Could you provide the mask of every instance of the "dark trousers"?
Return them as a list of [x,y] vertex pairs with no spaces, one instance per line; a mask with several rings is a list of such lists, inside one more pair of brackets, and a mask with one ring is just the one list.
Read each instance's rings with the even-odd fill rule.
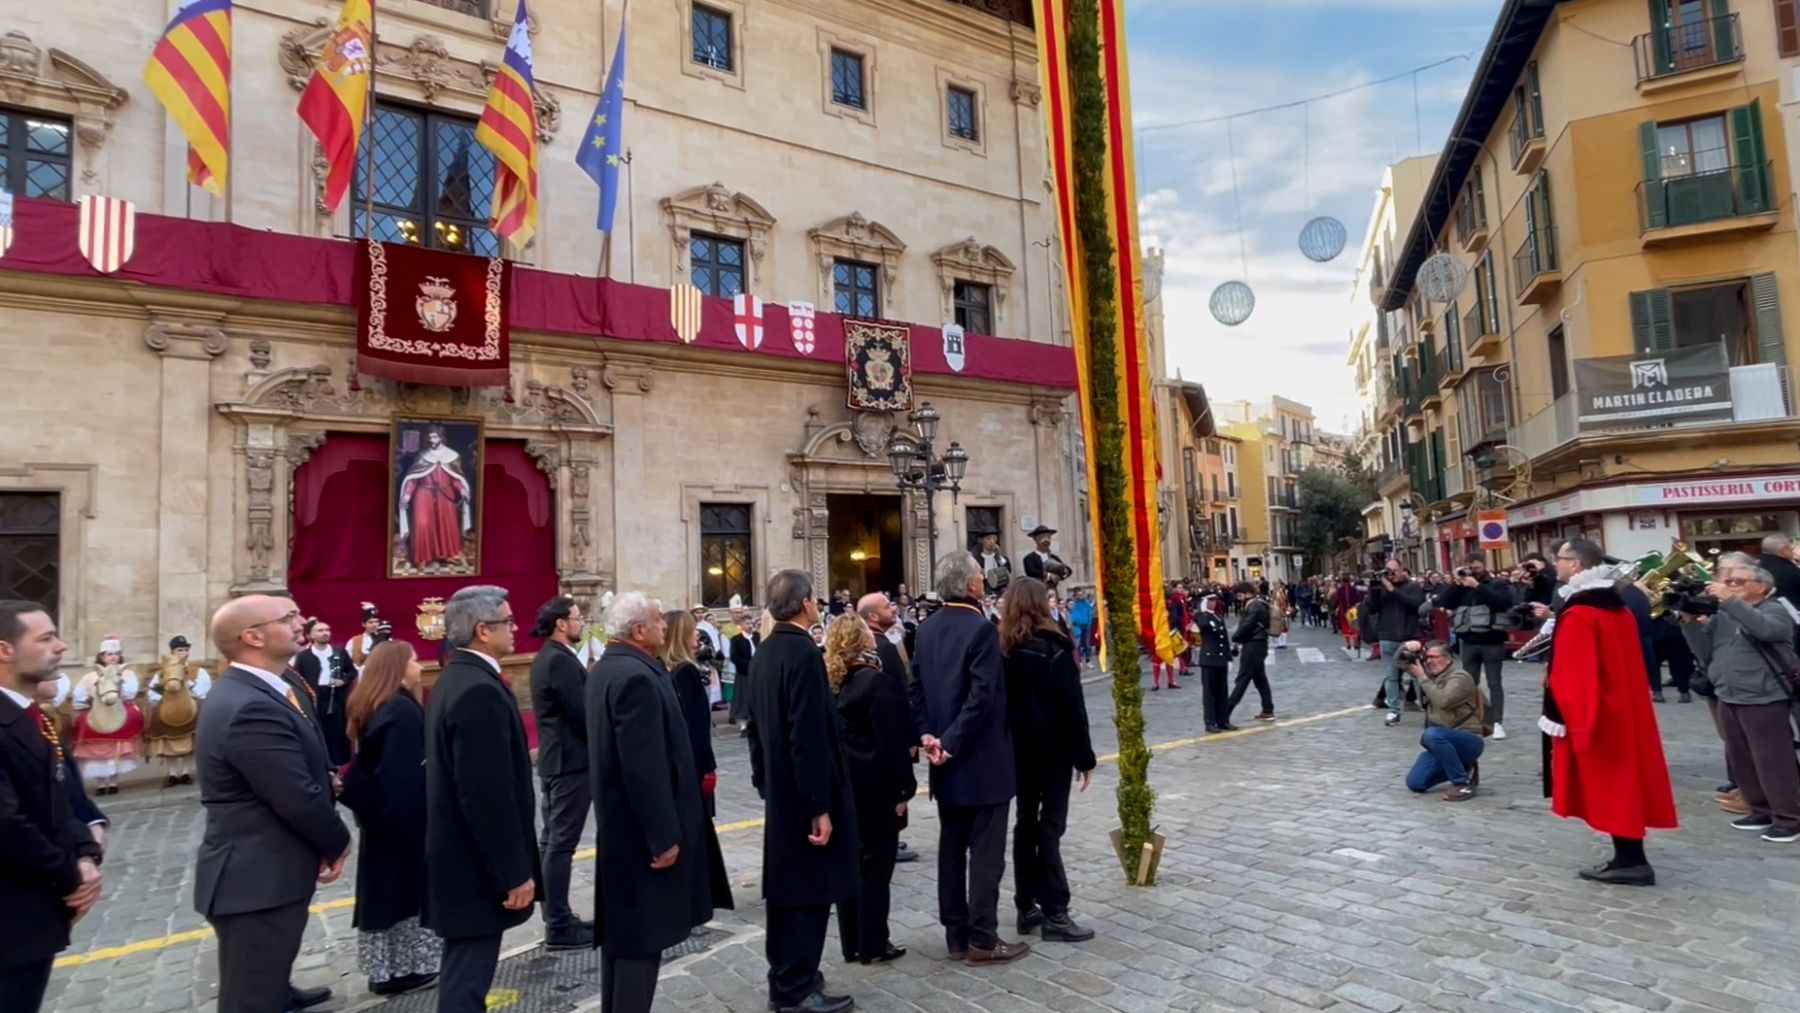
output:
[[651,1010],[659,973],[660,957],[613,957],[609,948],[603,947],[601,955],[602,999],[601,1013],[647,1013]]
[[1227,701],[1225,716],[1227,723],[1249,687],[1253,683],[1259,695],[1263,713],[1273,714],[1274,707],[1270,685],[1266,673],[1265,664],[1269,646],[1265,639],[1244,644],[1240,650],[1239,664],[1235,683]]
[[1018,806],[1013,837],[1013,854],[1017,910],[1025,912],[1035,904],[1048,914],[1059,914],[1068,911],[1070,892],[1060,850],[1060,841],[1066,828],[1073,775],[1072,768],[1059,764],[1045,771],[1020,762],[1018,769]]
[[0,967],[0,1010],[10,1013],[37,1013],[40,1009],[50,976],[54,958],[46,958],[39,961]]
[[[1678,625],[1666,618],[1654,623],[1651,634],[1654,651],[1659,662],[1667,662],[1671,681],[1679,692],[1687,694],[1690,690],[1692,677],[1696,667],[1696,660]],[[1660,691],[1660,663],[1657,670],[1648,673],[1652,691]]]
[[1201,678],[1203,701],[1204,722],[1207,727],[1221,726],[1229,723],[1227,707],[1229,696],[1229,670],[1225,667],[1202,666],[1201,671]]
[[770,1002],[776,1007],[797,1005],[815,989],[830,915],[830,904],[792,907],[770,905],[766,909],[765,951],[769,967],[768,977]]
[[859,889],[856,895],[838,903],[838,921],[844,957],[847,962],[862,958],[873,959],[883,954],[891,942],[889,919],[891,900],[891,880],[895,868],[898,843],[897,819],[891,811],[885,811],[882,818],[859,821]]
[[1769,819],[1776,827],[1786,830],[1800,830],[1800,768],[1796,767],[1788,702],[1782,701],[1760,704],[1736,704],[1720,701],[1719,716],[1724,736],[1729,769],[1754,817]]
[[289,977],[298,953],[309,914],[309,898],[277,908],[240,914],[212,916],[209,920],[217,937],[219,976],[218,1013],[267,1013],[287,1009],[290,996]]
[[998,941],[997,908],[1005,863],[1006,824],[1009,802],[983,806],[964,806],[938,801],[940,829],[938,871],[938,897],[941,923],[945,926],[947,946],[953,951],[971,948],[992,949]]
[[485,1013],[487,994],[493,982],[502,941],[502,934],[496,933],[491,935],[445,939],[437,990],[437,1013]]
[[547,935],[570,931],[578,921],[569,905],[572,861],[592,805],[590,781],[586,770],[574,773],[554,775],[543,779],[541,798],[543,828],[541,838],[544,891],[542,913]]
[[1475,680],[1478,687],[1485,683],[1489,700],[1487,719],[1489,725],[1503,723],[1505,694],[1502,681],[1503,667],[1507,653],[1505,643],[1477,644],[1465,640],[1461,645],[1461,654],[1464,668]]

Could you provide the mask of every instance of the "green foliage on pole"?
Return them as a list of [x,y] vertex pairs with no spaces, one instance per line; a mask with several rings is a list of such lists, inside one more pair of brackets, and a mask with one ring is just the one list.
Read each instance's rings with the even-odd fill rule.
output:
[[1127,463],[1126,424],[1119,400],[1121,373],[1117,342],[1119,299],[1114,253],[1123,261],[1131,251],[1115,250],[1107,216],[1108,102],[1101,62],[1100,15],[1097,0],[1071,0],[1069,5],[1068,52],[1074,135],[1075,216],[1082,252],[1092,419],[1096,431],[1087,435],[1095,460],[1107,653],[1113,672],[1112,691],[1119,751],[1118,806],[1122,833],[1121,850],[1131,867],[1150,836],[1154,794],[1147,781],[1150,753],[1144,739],[1143,694],[1138,657],[1139,634],[1134,609],[1138,570],[1132,544],[1133,520]]

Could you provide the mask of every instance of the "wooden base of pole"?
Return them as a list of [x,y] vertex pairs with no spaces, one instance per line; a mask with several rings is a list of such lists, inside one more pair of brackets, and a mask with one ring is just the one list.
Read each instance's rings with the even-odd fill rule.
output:
[[1140,854],[1130,857],[1124,851],[1122,829],[1116,829],[1110,832],[1109,837],[1129,883],[1138,886],[1154,885],[1155,878],[1166,843],[1166,837],[1153,829],[1149,840],[1142,844]]

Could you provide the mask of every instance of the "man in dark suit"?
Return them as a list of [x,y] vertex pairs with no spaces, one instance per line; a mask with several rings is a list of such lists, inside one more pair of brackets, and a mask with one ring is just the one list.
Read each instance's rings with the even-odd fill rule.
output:
[[921,751],[931,765],[930,784],[940,817],[939,906],[950,958],[979,965],[1011,962],[1030,950],[1027,942],[1007,943],[998,938],[997,908],[1004,869],[1008,809],[1016,787],[999,633],[979,608],[984,583],[982,565],[968,553],[955,552],[937,562],[935,585],[945,604],[919,627],[913,660],[915,677],[909,692],[914,721],[921,734]]
[[607,647],[588,684],[586,717],[590,731],[590,762],[598,828],[597,924],[600,932],[603,1013],[649,1013],[654,996],[661,952],[687,939],[693,928],[711,919],[713,908],[704,826],[705,816],[690,742],[671,677],[658,658],[667,624],[653,601],[640,592],[627,592],[612,602],[606,621]]
[[734,672],[733,695],[729,711],[729,720],[743,730],[748,720],[751,664],[761,640],[754,617],[748,609],[736,608],[733,612],[733,619],[739,631],[730,638],[728,650]]
[[513,651],[515,623],[505,588],[475,585],[458,590],[445,606],[446,639],[456,648],[430,696],[426,714],[427,833],[426,846],[427,881],[421,923],[445,939],[438,990],[438,1013],[481,1013],[494,976],[504,931],[528,920],[542,879],[535,834],[529,749],[516,700],[501,679],[501,660]]
[[766,804],[763,890],[766,901],[770,1007],[780,1012],[837,1013],[854,1005],[851,997],[825,995],[818,972],[832,904],[854,895],[859,883],[859,852],[847,761],[822,655],[808,631],[820,618],[810,576],[800,570],[782,570],[769,581],[765,602],[777,624],[760,651],[751,703],[750,744],[753,784]]
[[82,820],[73,813],[67,783],[74,776],[50,719],[36,703],[39,684],[55,681],[66,644],[59,639],[54,621],[40,604],[0,599],[0,910],[5,912],[9,943],[0,949],[0,1010],[33,1013],[40,1008],[56,954],[68,946],[71,925],[94,906],[101,892],[100,847]]
[[347,651],[331,642],[332,631],[328,624],[311,618],[302,626],[307,645],[292,659],[294,668],[311,692],[315,703],[315,715],[324,736],[333,767],[341,767],[350,761],[351,749],[346,730],[346,703],[355,685],[357,671]]
[[[857,603],[857,611],[875,635],[877,652],[883,672],[892,679],[897,693],[902,700],[906,699],[907,687],[910,682],[910,660],[904,636],[897,639],[891,634],[899,628],[900,618],[895,607],[886,594],[875,592],[863,596]],[[898,845],[895,860],[897,864],[917,861],[918,854],[901,841]],[[917,759],[917,747],[912,750],[913,759]]]
[[585,623],[580,606],[570,596],[558,596],[545,603],[538,611],[532,635],[545,641],[531,667],[531,695],[538,727],[539,747],[537,769],[541,784],[543,827],[540,841],[545,889],[543,913],[546,949],[590,948],[594,942],[593,926],[576,918],[568,903],[572,861],[592,804],[585,705],[587,674],[573,646],[582,637]]
[[328,750],[291,685],[278,674],[295,652],[302,633],[302,617],[290,599],[256,595],[229,601],[211,619],[211,639],[231,664],[212,688],[196,728],[197,770],[206,823],[197,859],[195,905],[217,933],[220,975],[219,1013],[267,1013],[329,998],[329,989],[296,996],[288,983],[317,886],[337,880],[352,843],[349,832],[335,810]]

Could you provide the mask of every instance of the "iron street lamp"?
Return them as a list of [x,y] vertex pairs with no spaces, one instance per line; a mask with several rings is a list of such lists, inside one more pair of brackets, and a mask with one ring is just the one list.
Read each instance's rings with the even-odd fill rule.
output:
[[[909,415],[913,431],[895,434],[888,450],[890,465],[902,494],[912,490],[924,493],[926,506],[929,565],[934,568],[937,560],[936,544],[937,530],[935,511],[935,493],[948,490],[956,503],[970,457],[958,442],[952,440],[941,455],[935,452],[934,447],[942,417],[929,401],[924,401]],[[932,575],[928,572],[925,581],[928,586]]]

